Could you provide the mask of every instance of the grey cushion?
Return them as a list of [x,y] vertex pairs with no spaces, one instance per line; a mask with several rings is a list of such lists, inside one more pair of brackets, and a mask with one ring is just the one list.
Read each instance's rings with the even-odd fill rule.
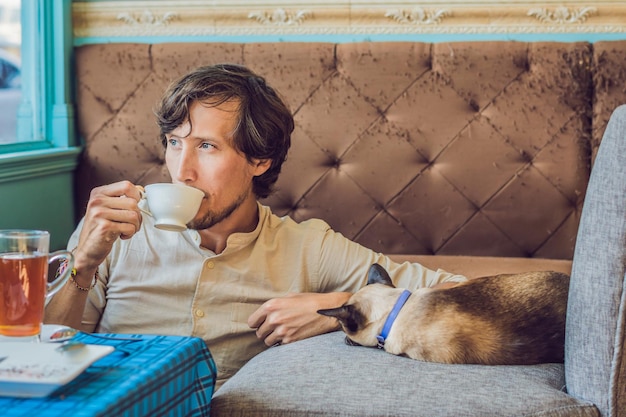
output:
[[605,131],[592,172],[586,196],[579,228],[572,269],[566,328],[566,371],[567,389],[570,394],[589,400],[596,404],[604,416],[626,416],[626,353],[624,349],[626,318],[625,288],[626,260],[626,105],[615,110]]
[[564,378],[562,364],[548,364],[533,366],[442,365],[417,361],[392,355],[378,349],[345,345],[343,332],[335,332],[287,345],[271,348],[255,357],[217,391],[212,400],[211,411],[212,416],[412,416],[416,417],[425,416],[598,416],[597,409],[590,403],[577,400],[563,392]]

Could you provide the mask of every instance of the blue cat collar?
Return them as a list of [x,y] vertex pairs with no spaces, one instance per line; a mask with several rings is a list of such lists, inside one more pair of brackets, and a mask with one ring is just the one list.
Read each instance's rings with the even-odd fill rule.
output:
[[380,350],[384,348],[385,341],[387,338],[394,322],[398,315],[401,310],[411,294],[410,290],[404,290],[398,298],[393,308],[389,314],[384,324],[383,328],[381,332],[377,337],[378,342],[377,346]]

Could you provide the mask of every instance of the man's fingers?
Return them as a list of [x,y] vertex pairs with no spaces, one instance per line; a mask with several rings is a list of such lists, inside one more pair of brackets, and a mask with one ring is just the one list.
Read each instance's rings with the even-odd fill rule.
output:
[[279,326],[268,332],[265,328],[259,336],[259,329],[262,328],[257,329],[257,337],[262,340],[263,340],[265,345],[269,347],[279,345],[286,342],[285,337],[282,326]]
[[268,318],[271,314],[280,309],[280,299],[271,299],[262,304],[257,310],[250,315],[248,319],[248,323],[249,327],[253,328],[257,328],[268,321]]
[[114,197],[120,197],[122,196],[129,197],[138,202],[141,198],[141,191],[143,187],[139,186],[135,186],[132,182],[125,180],[114,183],[94,188],[91,192],[90,199],[101,196]]

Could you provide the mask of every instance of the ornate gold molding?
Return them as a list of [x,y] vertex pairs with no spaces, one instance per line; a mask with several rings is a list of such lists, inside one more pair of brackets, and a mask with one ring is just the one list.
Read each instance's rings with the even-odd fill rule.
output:
[[278,8],[271,11],[255,12],[251,12],[247,15],[249,19],[254,19],[262,24],[279,26],[286,25],[298,25],[313,14],[308,10],[298,10],[294,12],[288,11],[282,8]]
[[550,24],[554,23],[561,24],[579,24],[585,22],[588,17],[597,13],[597,9],[594,7],[584,7],[576,9],[561,6],[551,10],[544,8],[536,8],[529,10],[528,15],[533,16],[542,22]]
[[448,9],[425,9],[421,7],[415,7],[410,10],[402,9],[390,9],[385,13],[385,17],[389,17],[402,24],[440,24],[444,17],[453,15]]
[[564,3],[553,0],[501,1],[430,0],[426,1],[320,0],[316,1],[290,0],[189,0],[184,2],[169,0],[145,1],[76,1],[72,3],[74,35],[79,38],[101,37],[168,36],[312,35],[319,34],[413,34],[516,33],[626,33],[626,2],[622,0],[594,1],[569,1]]
[[160,16],[155,15],[149,10],[144,10],[144,12],[140,14],[130,13],[126,12],[122,12],[118,14],[117,19],[131,25],[137,25],[158,26],[165,25],[177,18],[178,16],[175,12],[167,12]]

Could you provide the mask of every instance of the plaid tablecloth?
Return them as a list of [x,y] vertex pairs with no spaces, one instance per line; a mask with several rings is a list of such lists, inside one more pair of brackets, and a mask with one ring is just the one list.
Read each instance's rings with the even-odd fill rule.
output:
[[93,416],[208,416],[217,373],[215,364],[203,340],[195,337],[105,334],[101,336],[125,338],[134,340],[112,340],[81,333],[74,338],[84,343],[115,346],[115,351],[95,362],[73,381],[57,390],[48,397],[23,399],[19,398],[0,397],[0,416],[6,417],[23,416],[70,416],[74,417]]

